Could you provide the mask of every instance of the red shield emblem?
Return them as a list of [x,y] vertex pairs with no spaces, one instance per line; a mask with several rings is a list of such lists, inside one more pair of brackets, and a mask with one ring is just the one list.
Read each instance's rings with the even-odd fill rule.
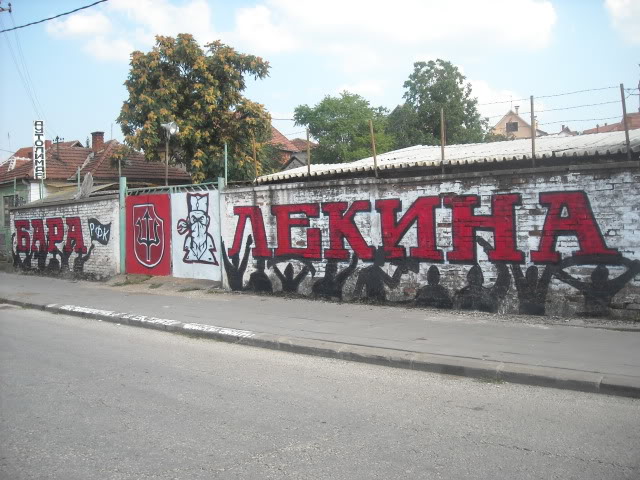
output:
[[139,263],[149,268],[153,268],[160,263],[164,255],[165,248],[164,235],[164,220],[158,216],[154,204],[148,203],[142,204],[134,205],[132,218],[134,239],[133,240],[135,257]]

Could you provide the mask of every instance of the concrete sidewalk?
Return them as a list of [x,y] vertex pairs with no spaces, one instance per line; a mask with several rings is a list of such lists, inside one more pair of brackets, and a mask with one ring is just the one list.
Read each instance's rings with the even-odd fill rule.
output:
[[556,319],[516,316],[509,317],[497,315],[328,302],[270,296],[230,293],[207,289],[209,283],[155,277],[137,285],[117,280],[109,283],[78,282],[27,275],[0,273],[0,301],[92,318],[214,338],[257,346],[366,362],[482,378],[491,381],[506,381],[628,396],[640,397],[640,327],[636,324],[616,324],[604,321],[586,324],[577,320],[566,322]]

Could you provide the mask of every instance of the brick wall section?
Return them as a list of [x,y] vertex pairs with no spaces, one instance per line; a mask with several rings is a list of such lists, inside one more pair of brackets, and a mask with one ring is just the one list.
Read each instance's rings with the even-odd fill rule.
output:
[[[84,199],[79,201],[63,202],[41,206],[25,207],[12,210],[11,215],[11,232],[16,234],[16,221],[38,219],[43,219],[45,226],[45,235],[47,231],[46,224],[46,218],[60,217],[66,222],[67,217],[79,217],[82,228],[82,234],[85,246],[89,249],[93,242],[94,248],[88,260],[84,263],[82,273],[76,272],[76,276],[81,276],[99,279],[104,279],[119,273],[120,252],[119,239],[119,220],[118,197],[109,196],[108,198],[93,199]],[[111,223],[111,230],[108,243],[104,245],[95,240],[91,241],[88,220],[94,218],[104,225]],[[73,275],[73,264],[78,254],[74,251],[69,258],[70,271],[60,272],[64,275]],[[61,251],[65,244],[69,228],[65,223],[64,240],[58,244]],[[32,272],[37,272],[37,261],[33,257],[31,268]],[[26,254],[22,253],[20,258],[24,259]],[[33,235],[32,227],[28,232]],[[17,244],[14,240],[14,250]],[[52,274],[48,270],[46,274]],[[50,255],[47,262],[51,259]]]
[[[546,192],[585,192],[607,248],[618,250],[627,263],[607,262],[610,280],[627,271],[631,262],[640,259],[640,172],[637,167],[609,166],[586,166],[574,171],[561,167],[533,170],[471,173],[433,177],[394,179],[357,179],[262,186],[258,187],[230,189],[224,192],[221,207],[222,237],[228,250],[233,245],[239,216],[234,214],[234,207],[259,206],[264,222],[268,246],[273,249],[278,246],[276,217],[271,213],[271,207],[277,205],[322,204],[326,202],[349,202],[367,200],[371,202],[371,212],[355,214],[354,221],[368,245],[375,247],[382,244],[380,215],[375,208],[376,199],[400,199],[403,207],[397,214],[398,220],[418,198],[423,196],[478,195],[482,205],[473,212],[477,215],[491,215],[492,195],[515,193],[521,195],[521,205],[515,206],[515,233],[517,249],[524,253],[524,260],[519,267],[509,263],[510,287],[507,295],[499,303],[499,312],[518,312],[519,300],[514,281],[513,268],[524,272],[532,265],[531,252],[539,249],[541,236],[549,208],[540,204],[540,194]],[[418,274],[412,271],[402,275],[398,288],[386,288],[387,301],[414,301],[418,289],[427,284],[427,271],[431,265],[437,265],[441,273],[440,282],[453,295],[467,284],[467,275],[474,262],[455,263],[448,260],[452,249],[452,209],[440,205],[435,214],[437,248],[444,252],[443,263],[420,262]],[[568,316],[585,311],[586,296],[573,286],[553,275],[546,298],[546,315]],[[612,315],[637,319],[640,312],[640,274],[637,274],[616,293],[608,307]],[[484,287],[492,287],[497,277],[496,262],[490,262],[483,248],[474,244],[478,262],[484,274]],[[558,236],[555,249],[565,260],[581,248],[575,234]],[[563,271],[576,280],[589,284],[595,265],[580,264],[563,267]],[[310,218],[309,228],[320,228],[323,253],[329,248],[329,222],[321,207],[319,218]],[[312,262],[317,271],[315,279],[308,275],[297,290],[300,294],[309,295],[314,281],[324,276],[325,257]],[[358,272],[372,263],[360,261],[356,272],[349,278],[343,289],[345,300],[352,300]],[[308,228],[293,226],[291,230],[291,246],[306,247]],[[407,250],[418,245],[416,223],[407,232],[400,243]],[[271,268],[265,269],[276,292],[281,284]],[[250,256],[244,279],[245,286],[251,272],[255,270],[255,259]],[[252,233],[251,223],[247,220],[240,252],[241,259],[248,233]],[[382,269],[391,276],[397,267],[388,261]],[[493,245],[495,240],[491,232],[477,232]],[[278,264],[283,272],[288,260]],[[348,262],[339,263],[338,270],[345,268]],[[303,265],[294,261],[297,273]],[[546,266],[539,263],[538,268],[541,274]],[[568,212],[562,211],[559,215],[563,219]],[[227,276],[223,275],[224,281],[229,284]]]

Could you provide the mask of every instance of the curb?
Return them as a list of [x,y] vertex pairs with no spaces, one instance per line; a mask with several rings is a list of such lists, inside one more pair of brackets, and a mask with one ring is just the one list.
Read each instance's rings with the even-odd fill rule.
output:
[[491,382],[503,382],[636,398],[640,398],[640,378],[559,368],[527,365],[453,356],[406,351],[294,337],[288,337],[196,323],[186,323],[175,320],[71,305],[53,304],[48,305],[10,299],[0,298],[0,302],[26,308],[139,327],[269,349],[384,366],[473,378]]

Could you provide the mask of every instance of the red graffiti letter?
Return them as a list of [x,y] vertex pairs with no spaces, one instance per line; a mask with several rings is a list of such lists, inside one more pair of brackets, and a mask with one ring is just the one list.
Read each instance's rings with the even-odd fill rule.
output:
[[376,200],[376,209],[380,214],[383,243],[387,259],[405,258],[405,248],[398,244],[412,225],[417,222],[417,237],[418,247],[410,247],[410,258],[437,261],[444,260],[442,251],[436,249],[435,215],[435,210],[440,204],[440,197],[436,196],[419,197],[397,222],[397,214],[402,208],[400,199]]
[[52,252],[56,250],[56,243],[62,242],[64,238],[64,224],[62,218],[57,217],[55,218],[49,218],[46,220],[47,228],[47,236],[48,252]]
[[[538,250],[530,252],[532,261],[538,263],[556,263],[560,261],[560,254],[555,249],[557,237],[561,235],[573,235],[577,237],[580,249],[574,254],[578,256],[593,255],[616,255],[620,253],[615,249],[609,249],[606,245],[592,211],[587,195],[581,191],[569,191],[567,192],[551,192],[539,194],[539,203],[548,208]],[[566,208],[566,217],[562,214]]]
[[16,252],[28,252],[30,248],[31,241],[30,232],[29,234],[30,226],[29,220],[14,220],[14,224],[15,226],[17,243],[16,248]]
[[[35,252],[38,251],[45,251],[46,247],[45,236],[44,224],[42,219],[31,219],[31,226],[33,230],[32,237],[31,251]],[[39,246],[36,246],[36,243],[39,243]]]
[[[306,248],[296,248],[291,245],[291,227],[308,227],[310,223],[309,218],[317,218],[319,215],[319,204],[295,204],[293,205],[279,205],[270,207],[272,214],[275,215],[277,224],[277,240],[278,244],[274,253],[275,257],[295,255],[299,255],[305,258],[314,259],[321,259],[321,233],[319,228],[309,228],[306,232]],[[301,217],[291,218],[291,214],[297,214],[300,213],[305,214],[307,217]]]
[[67,253],[73,250],[77,253],[86,253],[87,249],[85,246],[83,236],[81,221],[80,217],[66,217],[66,223],[68,227],[66,243],[64,249]]
[[369,212],[371,208],[370,202],[362,200],[353,202],[349,209],[347,202],[338,202],[322,203],[322,211],[329,216],[329,238],[330,248],[324,250],[325,258],[330,259],[349,259],[349,251],[345,249],[344,244],[345,238],[349,243],[358,257],[364,260],[368,260],[373,258],[373,248],[367,244],[362,235],[355,224],[354,217],[357,212],[364,211]]
[[520,205],[521,199],[519,194],[498,194],[492,196],[492,215],[474,215],[474,208],[480,205],[480,198],[476,195],[449,197],[444,198],[444,204],[452,209],[452,234],[453,250],[446,256],[450,262],[475,262],[476,230],[488,230],[493,231],[494,241],[494,249],[487,253],[489,260],[494,261],[523,262],[524,258],[524,253],[516,249],[514,205]]
[[271,257],[271,250],[268,248],[264,223],[260,208],[256,206],[250,206],[240,207],[238,206],[234,208],[234,214],[239,216],[233,243],[229,256],[233,256],[241,250],[244,231],[247,219],[251,222],[255,246],[252,250],[253,257]]

